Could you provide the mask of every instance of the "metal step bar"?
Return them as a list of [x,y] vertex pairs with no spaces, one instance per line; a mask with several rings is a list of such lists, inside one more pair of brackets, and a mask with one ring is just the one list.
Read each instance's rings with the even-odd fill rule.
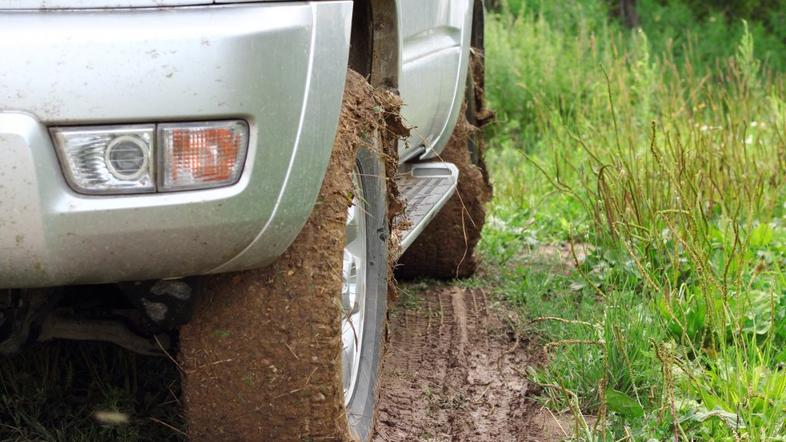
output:
[[398,188],[406,206],[404,215],[406,219],[405,227],[402,231],[397,232],[400,239],[400,251],[401,255],[418,237],[455,192],[458,181],[459,171],[455,164],[444,162],[430,162],[426,163],[403,164],[400,168],[396,180]]

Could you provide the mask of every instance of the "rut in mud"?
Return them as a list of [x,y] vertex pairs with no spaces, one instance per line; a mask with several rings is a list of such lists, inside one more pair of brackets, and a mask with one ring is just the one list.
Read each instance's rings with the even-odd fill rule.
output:
[[544,412],[530,397],[537,389],[527,381],[525,375],[528,366],[538,362],[538,353],[528,349],[524,341],[516,339],[510,328],[491,305],[487,293],[479,289],[465,289],[447,286],[439,286],[416,295],[391,312],[390,327],[390,340],[382,374],[380,402],[375,441],[447,440],[474,441],[536,441],[559,440],[565,436],[554,419],[555,426],[544,417]]

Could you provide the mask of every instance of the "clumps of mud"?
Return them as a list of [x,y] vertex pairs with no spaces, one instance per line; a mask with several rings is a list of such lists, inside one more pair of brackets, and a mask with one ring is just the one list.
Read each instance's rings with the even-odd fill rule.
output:
[[[349,440],[343,398],[340,356],[340,305],[342,256],[347,209],[351,203],[351,178],[356,149],[362,145],[379,152],[385,160],[391,197],[389,215],[392,219],[402,210],[393,179],[396,168],[396,138],[405,130],[398,116],[400,101],[392,93],[374,90],[361,75],[349,71],[337,135],[328,170],[314,211],[292,246],[271,266],[257,270],[202,278],[193,320],[181,330],[181,351],[179,359],[184,375],[184,404],[189,423],[188,433],[193,441],[330,440]],[[382,136],[382,146],[367,145],[377,130]]]
[[467,97],[472,100],[473,114],[471,124],[479,128],[483,128],[495,120],[495,114],[491,109],[487,107],[485,99],[485,53],[482,49],[476,48],[472,48],[470,54],[470,63],[469,67],[472,76],[473,86],[471,97]]
[[[363,145],[379,154],[384,163],[387,189],[387,214],[390,234],[388,239],[389,273],[389,288],[388,295],[391,301],[395,299],[396,293],[393,267],[394,263],[393,259],[399,255],[400,239],[395,233],[406,229],[407,220],[404,216],[405,205],[395,181],[398,169],[398,140],[409,137],[410,130],[401,117],[402,100],[399,96],[386,89],[375,89],[359,74],[351,70],[348,74],[339,132],[353,133],[352,138],[357,145]],[[368,131],[379,131],[381,146],[368,146]]]

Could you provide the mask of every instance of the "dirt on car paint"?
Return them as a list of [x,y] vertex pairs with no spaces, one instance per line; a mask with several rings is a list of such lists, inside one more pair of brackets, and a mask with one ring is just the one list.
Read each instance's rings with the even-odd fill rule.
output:
[[[184,405],[190,422],[188,432],[192,441],[330,440],[348,440],[340,365],[340,305],[342,256],[347,209],[351,203],[351,175],[357,146],[368,143],[369,133],[382,132],[383,146],[368,146],[381,152],[387,163],[389,179],[395,174],[395,138],[403,127],[397,117],[400,101],[390,92],[375,91],[361,75],[349,71],[335,146],[317,203],[309,220],[291,247],[272,265],[263,269],[202,278],[193,320],[181,330],[181,353],[179,358],[184,376]],[[403,206],[393,197],[390,216],[395,216]]]
[[542,351],[525,339],[517,337],[499,307],[493,306],[486,292],[480,289],[466,289],[454,286],[438,286],[406,298],[406,305],[394,307],[390,322],[390,342],[384,361],[375,441],[543,441],[560,440],[568,436],[571,426],[570,421],[553,415],[536,404],[532,397],[539,392],[539,387],[528,382],[526,374],[529,367],[543,362]]

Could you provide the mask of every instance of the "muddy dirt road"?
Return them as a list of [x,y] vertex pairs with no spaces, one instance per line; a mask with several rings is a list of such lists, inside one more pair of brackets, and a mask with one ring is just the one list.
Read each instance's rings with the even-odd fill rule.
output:
[[563,439],[565,435],[556,419],[549,419],[544,411],[529,398],[535,388],[524,378],[528,365],[536,362],[522,341],[518,343],[498,311],[491,307],[487,294],[483,290],[438,286],[405,297],[391,311],[389,344],[383,369],[381,399],[375,441],[545,441]]

